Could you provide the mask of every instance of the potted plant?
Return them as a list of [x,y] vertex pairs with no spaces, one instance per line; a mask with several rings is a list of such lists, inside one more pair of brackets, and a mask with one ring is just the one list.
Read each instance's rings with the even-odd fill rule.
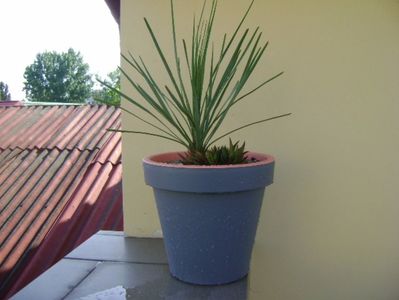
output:
[[130,53],[122,57],[144,84],[137,81],[123,69],[119,70],[141,97],[140,101],[107,85],[140,110],[142,114],[120,107],[125,111],[156,130],[155,132],[120,130],[127,133],[145,134],[173,141],[185,147],[186,151],[153,155],[143,159],[145,182],[153,187],[171,273],[175,277],[189,283],[209,285],[233,282],[247,275],[257,225],[265,187],[273,182],[274,161],[273,156],[245,151],[245,143],[231,142],[227,145],[218,146],[214,144],[234,132],[253,125],[289,115],[289,113],[267,118],[242,125],[223,134],[218,131],[231,108],[274,79],[281,76],[282,72],[262,82],[252,89],[243,93],[244,88],[268,45],[262,42],[259,27],[254,30],[240,30],[252,6],[252,1],[230,37],[225,33],[220,49],[216,50],[211,40],[217,5],[217,0],[213,0],[209,8],[204,4],[199,18],[193,21],[191,41],[182,40],[182,48],[178,47],[173,0],[171,0],[171,15],[174,62],[168,61],[148,20],[144,20],[158,57],[171,82],[163,88],[143,60]]

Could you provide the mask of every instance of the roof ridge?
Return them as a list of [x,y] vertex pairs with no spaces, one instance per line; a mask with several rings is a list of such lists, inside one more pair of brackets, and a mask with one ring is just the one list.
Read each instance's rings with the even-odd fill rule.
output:
[[56,102],[38,102],[20,101],[16,101],[12,100],[14,101],[0,101],[0,108],[5,108],[26,107],[31,107],[46,106],[44,107],[53,106],[76,106],[74,107],[81,106],[88,106],[92,107],[96,106],[103,107],[103,106],[108,107],[113,107],[120,108],[112,105],[102,104],[77,103]]

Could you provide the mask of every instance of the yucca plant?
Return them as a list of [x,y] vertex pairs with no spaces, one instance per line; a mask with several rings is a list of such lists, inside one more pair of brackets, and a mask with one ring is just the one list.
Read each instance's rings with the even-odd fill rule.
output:
[[[253,125],[290,115],[288,113],[259,120],[245,124],[221,134],[218,132],[221,126],[231,108],[265,85],[283,74],[281,72],[262,82],[252,89],[243,93],[242,91],[268,46],[268,42],[261,42],[262,33],[258,27],[251,31],[249,29],[241,30],[254,2],[252,1],[231,36],[224,34],[220,49],[216,50],[212,39],[212,31],[215,19],[217,7],[217,0],[213,0],[208,10],[205,0],[198,20],[194,17],[190,42],[182,39],[181,48],[178,47],[173,0],[170,0],[174,62],[168,61],[162,48],[148,20],[144,18],[145,24],[155,49],[170,80],[169,84],[162,86],[157,80],[142,58],[130,52],[121,56],[144,83],[140,83],[124,69],[119,69],[123,75],[143,99],[138,100],[102,82],[106,86],[120,95],[144,113],[140,115],[135,112],[121,107],[121,109],[158,131],[153,132],[145,131],[121,130],[123,132],[149,135],[173,141],[182,145],[187,149],[187,155],[182,158],[182,162],[188,164],[205,164],[246,163],[244,145],[238,147],[238,142],[234,144],[230,141],[230,147],[218,146],[213,146],[217,141],[237,131]],[[179,50],[183,53],[181,57]]]

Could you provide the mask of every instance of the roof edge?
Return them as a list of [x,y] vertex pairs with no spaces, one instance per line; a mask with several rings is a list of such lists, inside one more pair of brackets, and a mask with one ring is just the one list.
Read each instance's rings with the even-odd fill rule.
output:
[[19,106],[23,106],[25,104],[21,101],[17,100],[11,100],[9,101],[0,101],[0,107]]
[[0,101],[0,107],[11,107],[32,106],[106,106],[110,107],[111,105],[104,104],[98,103],[100,104],[77,103],[57,102],[40,102],[20,101]]
[[120,25],[120,0],[105,0],[105,1],[109,8],[116,22]]

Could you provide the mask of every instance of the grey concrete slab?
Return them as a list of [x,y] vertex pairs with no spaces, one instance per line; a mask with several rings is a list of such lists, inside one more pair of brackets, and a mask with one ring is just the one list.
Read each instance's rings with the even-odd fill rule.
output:
[[167,259],[162,239],[136,238],[123,237],[123,235],[117,234],[112,234],[108,232],[101,232],[93,236],[73,251],[66,256],[66,258],[82,259],[104,261],[114,261],[131,262],[144,263],[167,264]]
[[101,230],[97,232],[96,235],[107,235],[120,236],[124,237],[125,235],[123,231],[119,231],[105,230]]
[[94,261],[74,260],[63,259],[44,273],[15,295],[10,299],[19,300],[50,300],[61,299],[70,292],[89,274],[94,270],[98,262]]
[[[209,286],[197,286],[184,283],[170,276],[162,239],[125,238],[120,232],[115,233],[109,232],[99,232],[38,278],[25,288],[15,295],[14,299],[50,300],[61,299],[78,299],[82,297],[86,300],[99,299],[141,299],[145,300],[168,299],[179,300],[187,299],[192,300],[201,299],[220,300],[227,299],[238,300],[247,299],[247,279],[227,285],[213,287]],[[125,296],[121,295],[122,290]]]
[[247,291],[247,280],[245,279],[232,284],[214,287],[206,286],[197,286],[184,283],[171,277],[166,265],[139,264],[131,263],[104,262],[96,266],[95,270],[78,285],[65,299],[71,300],[92,295],[92,299],[107,299],[101,297],[101,291],[124,287],[126,294],[126,299],[168,299],[179,300],[188,299],[192,300],[201,299],[219,300],[222,299],[235,299],[239,300],[246,299]]

